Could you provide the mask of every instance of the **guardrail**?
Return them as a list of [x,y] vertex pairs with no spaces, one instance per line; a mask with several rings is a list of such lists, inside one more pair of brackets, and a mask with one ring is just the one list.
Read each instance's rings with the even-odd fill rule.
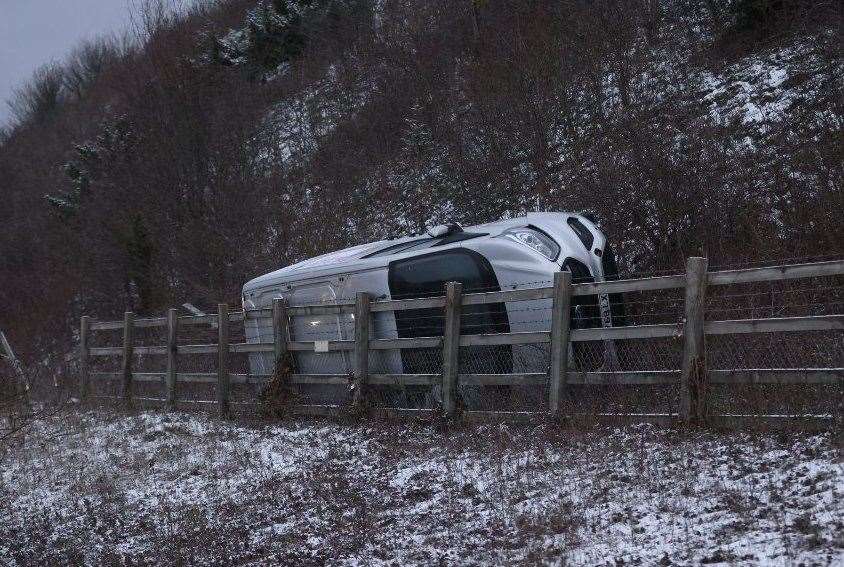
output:
[[[680,384],[679,413],[653,419],[678,419],[685,423],[729,420],[732,416],[711,416],[708,405],[708,384],[844,384],[844,368],[708,370],[704,335],[715,335],[844,329],[844,315],[704,321],[704,302],[707,288],[713,286],[844,275],[844,261],[708,272],[706,258],[689,258],[686,274],[595,283],[572,284],[570,272],[558,272],[551,287],[464,294],[460,282],[447,283],[445,296],[418,299],[374,300],[365,292],[358,293],[354,302],[289,307],[285,299],[275,299],[271,309],[230,312],[227,305],[220,304],[216,315],[180,316],[171,308],[166,317],[140,319],[127,311],[123,321],[95,321],[83,315],[80,330],[80,393],[83,400],[88,399],[91,379],[115,379],[121,381],[121,397],[128,406],[133,402],[133,382],[164,382],[166,407],[176,408],[178,382],[215,383],[220,414],[228,416],[231,384],[264,383],[272,374],[239,374],[229,372],[230,353],[272,353],[277,363],[290,353],[315,350],[318,341],[322,352],[346,351],[353,353],[353,374],[293,374],[287,378],[291,384],[353,384],[353,407],[365,407],[367,385],[439,385],[442,392],[440,411],[451,418],[457,414],[457,385],[548,385],[548,410],[552,419],[564,419],[564,400],[570,385],[631,385]],[[685,319],[677,324],[653,324],[621,327],[570,329],[569,315],[572,297],[587,295],[684,288]],[[569,343],[583,341],[680,337],[684,344],[681,370],[593,372],[571,371],[568,362]],[[460,317],[463,306],[535,300],[552,300],[551,323],[549,331],[470,334],[461,333]],[[459,346],[516,345],[538,343],[551,345],[548,372],[512,374],[460,374],[458,368]],[[369,337],[371,313],[409,309],[443,309],[445,323],[443,336],[382,339]],[[435,374],[381,374],[369,372],[369,351],[422,348],[442,348],[441,372]],[[354,314],[355,340],[308,341],[290,340],[289,321],[296,315]],[[273,323],[273,343],[230,343],[228,323],[271,316]],[[181,326],[215,324],[219,334],[216,344],[178,345],[177,336]],[[217,371],[212,373],[179,373],[178,356],[186,354],[217,354]],[[163,326],[167,331],[166,346],[134,346],[133,329]],[[133,354],[167,357],[166,371],[158,373],[132,372]],[[123,329],[122,346],[89,347],[89,337],[93,331]],[[121,356],[122,366],[119,372],[89,372],[89,358]],[[338,409],[329,406],[297,406],[297,414],[324,414]],[[467,412],[469,417],[518,414],[523,417],[531,412]],[[391,413],[418,415],[424,410],[395,410]]]

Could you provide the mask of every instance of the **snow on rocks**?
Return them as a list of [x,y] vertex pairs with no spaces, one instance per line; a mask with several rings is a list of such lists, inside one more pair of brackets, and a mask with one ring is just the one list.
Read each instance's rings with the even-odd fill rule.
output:
[[199,415],[149,413],[130,415],[97,412],[67,415],[40,423],[19,445],[0,452],[0,563],[13,565],[121,563],[403,565],[439,563],[473,565],[525,564],[588,565],[709,563],[763,565],[771,563],[840,564],[844,557],[844,474],[833,434],[724,434],[663,430],[647,425],[580,432],[500,425],[436,432],[424,425],[373,424],[346,425],[323,422],[236,424]]

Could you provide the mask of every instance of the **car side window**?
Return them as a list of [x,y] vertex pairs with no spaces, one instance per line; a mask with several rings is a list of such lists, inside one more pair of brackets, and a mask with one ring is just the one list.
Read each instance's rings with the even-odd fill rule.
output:
[[[421,256],[395,261],[390,264],[388,277],[391,296],[395,299],[403,299],[429,297],[444,295],[446,282],[455,281],[462,283],[464,293],[474,293],[501,290],[496,277],[488,260],[479,253],[465,249],[452,249]],[[460,326],[464,334],[479,334],[509,332],[509,322],[504,303],[463,306]],[[444,327],[443,309],[414,309],[395,312],[398,337],[442,336]],[[426,353],[417,353],[411,350],[402,350],[406,373],[426,373],[438,371],[440,360]],[[485,357],[490,360],[507,360],[505,366],[511,365],[508,346],[507,356]],[[490,367],[481,369],[490,372],[504,372],[499,369]]]

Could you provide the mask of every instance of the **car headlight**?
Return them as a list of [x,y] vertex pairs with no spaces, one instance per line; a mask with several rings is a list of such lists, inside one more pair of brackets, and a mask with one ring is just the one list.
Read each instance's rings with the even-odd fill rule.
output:
[[541,231],[531,228],[524,227],[506,230],[502,235],[531,248],[544,256],[551,261],[556,260],[560,252],[560,247],[555,241]]

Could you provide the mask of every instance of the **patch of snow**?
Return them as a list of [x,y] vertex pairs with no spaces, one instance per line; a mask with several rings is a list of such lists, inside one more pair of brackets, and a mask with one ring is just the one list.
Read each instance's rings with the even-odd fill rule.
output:
[[426,427],[406,425],[345,426],[319,422],[241,425],[196,415],[148,413],[133,416],[93,413],[41,423],[23,439],[23,445],[0,454],[0,560],[3,564],[137,562],[212,564],[327,563],[342,565],[426,565],[439,562],[490,565],[512,563],[589,565],[621,563],[834,564],[844,559],[844,477],[832,434],[758,435],[672,432],[645,425],[580,433],[497,425],[439,434]]

